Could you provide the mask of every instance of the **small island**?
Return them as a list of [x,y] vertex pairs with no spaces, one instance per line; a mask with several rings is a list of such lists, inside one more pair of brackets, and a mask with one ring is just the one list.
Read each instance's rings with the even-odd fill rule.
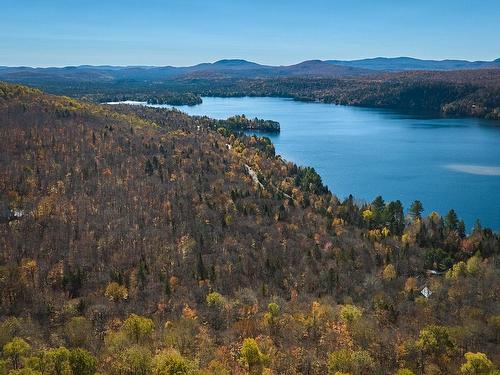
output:
[[280,133],[280,123],[275,121],[256,118],[250,119],[243,114],[230,117],[224,120],[217,120],[215,125],[219,128],[221,127],[229,130],[236,131],[253,130],[272,133]]

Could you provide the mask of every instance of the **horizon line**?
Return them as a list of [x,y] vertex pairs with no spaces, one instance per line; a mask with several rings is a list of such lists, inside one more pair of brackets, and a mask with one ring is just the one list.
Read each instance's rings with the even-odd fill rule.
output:
[[452,61],[472,63],[491,63],[500,60],[500,58],[489,60],[472,60],[457,58],[435,59],[426,59],[408,56],[378,56],[355,59],[337,59],[333,58],[329,59],[310,59],[304,60],[288,65],[281,64],[275,65],[248,60],[244,58],[221,58],[214,61],[206,62],[201,62],[190,65],[155,65],[133,64],[122,65],[104,64],[93,64],[85,63],[65,65],[0,65],[0,68],[28,68],[37,69],[60,68],[75,68],[88,66],[89,67],[104,67],[127,68],[158,68],[169,67],[176,68],[191,67],[203,64],[213,64],[224,61],[242,61],[256,64],[264,66],[281,67],[291,66],[306,62],[314,61],[329,62],[327,61],[350,62],[354,62],[367,60],[384,59],[408,59],[431,62],[447,62]]

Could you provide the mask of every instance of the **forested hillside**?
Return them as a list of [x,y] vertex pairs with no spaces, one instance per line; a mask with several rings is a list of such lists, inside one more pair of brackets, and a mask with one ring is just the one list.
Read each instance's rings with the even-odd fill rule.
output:
[[[306,61],[296,65],[275,67],[256,64],[243,60],[221,60],[212,64],[201,64],[190,67],[130,67],[90,66],[55,68],[0,67],[0,80],[31,85],[55,94],[96,102],[132,100],[146,101],[152,104],[193,105],[201,103],[200,95],[213,96],[276,96],[329,103],[427,112],[446,116],[475,117],[500,119],[500,66],[497,61],[468,63],[457,61],[429,62],[418,60],[407,61],[415,69],[431,69],[388,72],[384,69],[368,70],[361,67],[337,65],[330,62],[316,60]],[[447,66],[457,63],[462,70],[436,71],[436,64]],[[397,60],[375,60],[363,61],[369,64],[397,64]]]
[[312,168],[297,166],[280,158],[267,138],[247,137],[206,117],[190,117],[180,112],[134,106],[103,106],[50,95],[28,87],[0,84],[0,374],[177,374],[493,374],[500,365],[500,236],[478,223],[469,235],[453,210],[443,216],[434,213],[424,218],[420,202],[405,210],[399,201],[385,202],[381,196],[369,204],[358,204],[352,197],[340,202]]
[[473,117],[500,119],[500,69],[480,69],[469,71],[433,72],[429,71],[412,71],[400,73],[389,73],[360,77],[333,79],[299,77],[291,78],[268,79],[182,79],[164,83],[166,89],[191,92],[208,96],[265,96],[288,97],[300,100],[358,106],[429,112],[446,116]]

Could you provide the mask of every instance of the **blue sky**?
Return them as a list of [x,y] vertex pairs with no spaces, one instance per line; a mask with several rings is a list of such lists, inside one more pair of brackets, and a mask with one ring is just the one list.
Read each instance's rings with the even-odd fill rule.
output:
[[500,57],[500,0],[318,0],[240,0],[142,0],[98,0],[0,0],[0,65],[56,66],[88,64],[139,65],[187,65],[227,58],[242,58],[257,62],[276,65],[296,63],[308,59],[352,59],[380,56],[406,56],[435,59],[456,58],[474,60],[490,60]]

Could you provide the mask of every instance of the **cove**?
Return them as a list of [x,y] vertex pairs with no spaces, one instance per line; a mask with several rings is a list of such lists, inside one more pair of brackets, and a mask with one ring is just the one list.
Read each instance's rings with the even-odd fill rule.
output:
[[191,115],[205,115],[215,118],[225,118],[237,114],[279,121],[282,131],[278,134],[258,134],[268,136],[274,143],[277,153],[295,163],[314,167],[330,190],[341,199],[351,194],[359,201],[371,201],[378,195],[382,195],[386,201],[400,199],[406,210],[415,199],[421,200],[427,214],[434,210],[443,215],[452,207],[465,222],[467,230],[471,229],[476,219],[480,218],[482,225],[500,231],[500,122],[469,118],[441,118],[434,115],[407,114],[386,110],[297,101],[281,98],[257,97],[226,98],[204,97],[202,104],[194,106],[181,106],[177,108]]

